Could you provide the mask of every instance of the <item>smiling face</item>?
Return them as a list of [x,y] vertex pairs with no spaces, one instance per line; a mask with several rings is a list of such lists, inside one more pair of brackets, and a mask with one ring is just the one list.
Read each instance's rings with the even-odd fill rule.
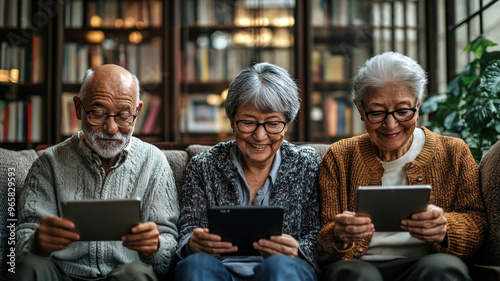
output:
[[[418,109],[421,104],[415,105],[416,99],[408,86],[401,84],[397,85],[389,85],[371,90],[363,100],[362,104],[356,103],[358,110],[363,118],[365,124],[366,130],[370,136],[372,142],[378,150],[377,156],[384,161],[392,161],[397,159],[404,155],[410,148],[413,140],[413,133],[416,127],[419,112]],[[378,123],[371,123],[366,117],[364,110],[367,112],[374,111],[392,111],[402,109],[412,108],[417,106],[417,110],[413,118],[408,121],[402,122],[396,120],[392,115],[388,114],[384,122]]]
[[263,113],[255,108],[252,103],[248,103],[238,108],[235,116],[235,120],[231,120],[231,126],[234,130],[236,143],[243,155],[245,161],[247,165],[255,165],[259,166],[264,165],[271,165],[273,162],[275,154],[282,144],[287,130],[287,124],[281,133],[275,134],[271,134],[267,133],[263,125],[259,126],[255,132],[251,133],[243,133],[239,131],[235,121],[240,120],[257,121],[255,122],[262,123],[272,121],[286,121],[284,114],[274,112],[272,113]]
[[[103,111],[110,115],[118,114],[123,112],[127,112],[134,115],[138,113],[137,99],[133,77],[125,69],[115,66],[102,66],[95,71],[89,82],[85,85],[86,89],[82,99],[83,105],[87,111],[96,110]],[[134,126],[126,127],[118,127],[114,117],[110,117],[103,125],[93,125],[87,120],[87,115],[80,104],[79,99],[74,99],[77,111],[77,115],[82,122],[82,128],[86,137],[87,144],[102,158],[109,159],[116,157],[127,145],[133,133]],[[139,104],[139,111],[142,106],[142,101]]]

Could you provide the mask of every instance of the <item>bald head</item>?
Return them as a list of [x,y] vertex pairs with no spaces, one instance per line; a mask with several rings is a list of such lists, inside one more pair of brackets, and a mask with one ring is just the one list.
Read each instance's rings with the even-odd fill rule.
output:
[[140,85],[137,77],[121,66],[112,64],[106,64],[93,69],[88,69],[83,80],[79,95],[80,99],[83,100],[88,95],[98,92],[111,92],[118,91],[125,94],[135,94],[136,102],[138,106],[140,99]]

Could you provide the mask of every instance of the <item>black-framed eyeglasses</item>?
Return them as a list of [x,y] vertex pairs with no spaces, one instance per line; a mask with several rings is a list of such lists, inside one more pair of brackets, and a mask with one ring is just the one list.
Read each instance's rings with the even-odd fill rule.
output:
[[288,122],[282,121],[272,121],[261,123],[255,122],[257,121],[243,120],[236,120],[235,122],[239,131],[243,133],[251,133],[255,132],[258,128],[258,127],[262,125],[267,133],[272,134],[277,134],[281,133],[284,129],[287,123]]
[[[116,123],[118,127],[124,127],[122,128],[130,127],[134,122],[138,114],[134,115],[127,112],[123,112],[113,115],[107,114],[106,112],[98,110],[93,110],[87,111],[82,102],[80,98],[79,100],[81,105],[83,109],[87,115],[87,120],[93,125],[101,125],[105,124],[110,117],[114,117]],[[139,108],[137,107],[136,112]]]
[[414,116],[417,110],[418,100],[417,98],[415,107],[411,108],[400,109],[388,112],[389,111],[373,111],[367,112],[364,107],[363,103],[361,101],[362,108],[369,122],[374,123],[380,123],[386,120],[386,119],[389,114],[393,116],[396,121],[403,122],[410,121]]

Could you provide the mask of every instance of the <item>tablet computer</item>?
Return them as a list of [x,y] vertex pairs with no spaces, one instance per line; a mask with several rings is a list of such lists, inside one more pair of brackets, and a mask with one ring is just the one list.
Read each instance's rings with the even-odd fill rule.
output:
[[257,241],[262,238],[268,239],[272,236],[282,234],[284,208],[280,206],[213,206],[208,208],[208,228],[211,233],[221,236],[222,240],[229,242],[238,247],[238,251],[234,253],[228,253],[222,255],[241,256],[250,256],[261,255],[258,251],[253,248],[253,242]]
[[369,216],[375,227],[375,231],[405,231],[401,229],[401,220],[410,218],[412,214],[425,210],[428,205],[431,187],[430,185],[403,185],[399,186],[360,186],[357,190],[357,201],[356,212],[358,215]]
[[80,241],[100,241],[121,240],[121,236],[131,233],[132,228],[141,222],[140,217],[140,199],[116,199],[112,200],[79,200],[63,201],[61,205],[62,209],[63,217],[74,222],[76,229],[80,236]]

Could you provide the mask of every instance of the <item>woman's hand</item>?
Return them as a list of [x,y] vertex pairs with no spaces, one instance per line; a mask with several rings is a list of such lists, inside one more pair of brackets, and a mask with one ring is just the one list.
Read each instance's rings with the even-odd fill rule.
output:
[[431,243],[441,243],[445,239],[447,231],[447,221],[444,215],[443,209],[434,205],[428,205],[426,210],[422,212],[411,215],[411,219],[402,220],[402,229],[409,231],[411,236],[424,241]]
[[220,236],[215,234],[210,234],[208,229],[204,228],[197,228],[193,230],[193,233],[188,243],[189,248],[192,253],[196,253],[200,252],[205,253],[212,255],[216,257],[223,253],[228,253],[235,252],[238,250],[237,246],[233,246],[231,242],[222,242]]
[[257,242],[253,242],[253,247],[260,252],[262,257],[266,258],[272,255],[281,254],[293,257],[298,257],[298,242],[291,236],[287,234],[283,234],[278,236],[271,236],[270,239],[261,239]]
[[361,241],[373,234],[375,230],[370,218],[362,216],[357,216],[355,212],[344,211],[343,213],[335,216],[334,239],[337,248],[341,250],[347,248],[348,245],[354,242]]

